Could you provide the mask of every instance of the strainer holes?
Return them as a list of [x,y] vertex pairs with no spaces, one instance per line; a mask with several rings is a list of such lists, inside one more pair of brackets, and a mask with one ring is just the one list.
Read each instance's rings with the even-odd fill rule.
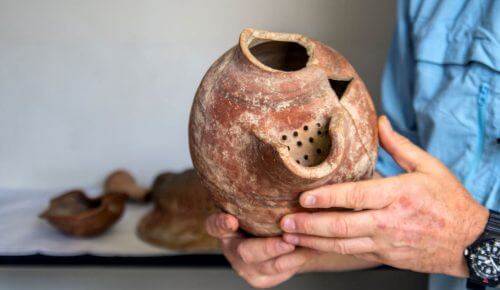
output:
[[298,160],[296,160],[297,164],[300,164],[300,161]]
[[283,141],[287,140],[287,136],[285,135],[283,135],[282,138],[282,140],[285,140]]
[[321,124],[320,123],[316,123],[317,128],[318,127],[321,127]]
[[314,142],[314,138],[310,137],[309,140],[310,143],[313,143]]
[[298,141],[297,144],[298,147],[301,147],[302,146],[302,142],[300,141]]
[[321,129],[320,131],[319,129],[317,132],[318,135],[321,135],[322,133]]
[[293,134],[294,137],[297,137],[298,136],[298,132],[296,131],[294,131]]
[[309,129],[307,125],[306,124],[303,128],[304,131],[307,131]]
[[321,154],[322,152],[323,151],[319,148],[316,149],[317,154]]
[[288,151],[290,151],[290,146],[287,146]]
[[307,160],[308,160],[309,155],[308,157],[308,155],[304,155],[304,159]]

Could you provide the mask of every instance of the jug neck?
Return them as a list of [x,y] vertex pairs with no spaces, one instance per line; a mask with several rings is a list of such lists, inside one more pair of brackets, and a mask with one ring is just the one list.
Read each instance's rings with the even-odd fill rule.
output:
[[290,73],[297,72],[304,70],[311,65],[317,62],[314,54],[315,50],[315,45],[313,41],[307,37],[299,34],[274,32],[246,28],[241,32],[239,40],[239,47],[243,55],[251,64],[264,71],[269,72],[286,72]]

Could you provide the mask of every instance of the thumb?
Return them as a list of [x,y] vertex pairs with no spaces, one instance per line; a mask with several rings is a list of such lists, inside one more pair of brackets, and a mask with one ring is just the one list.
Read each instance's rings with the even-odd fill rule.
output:
[[378,121],[379,133],[379,139],[382,146],[392,157],[402,169],[408,172],[421,171],[429,171],[427,164],[433,159],[430,155],[410,141],[410,140],[393,130],[391,124],[386,116],[381,116]]

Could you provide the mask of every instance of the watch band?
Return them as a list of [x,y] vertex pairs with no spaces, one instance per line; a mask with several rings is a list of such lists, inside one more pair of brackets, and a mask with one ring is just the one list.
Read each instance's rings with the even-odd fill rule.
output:
[[[486,289],[486,286],[482,285],[479,285],[475,283],[468,279],[467,278],[466,287],[467,289],[472,290],[482,290]],[[495,286],[497,287],[493,287],[496,289],[500,289],[500,285]]]
[[488,211],[490,212],[487,224],[486,223],[485,233],[493,236],[500,237],[500,213],[492,210]]

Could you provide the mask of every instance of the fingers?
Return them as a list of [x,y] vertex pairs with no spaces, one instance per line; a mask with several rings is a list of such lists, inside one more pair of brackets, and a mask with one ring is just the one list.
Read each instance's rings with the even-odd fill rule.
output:
[[206,229],[209,235],[219,239],[223,239],[235,237],[239,236],[237,232],[238,226],[238,220],[234,216],[227,214],[213,214],[207,218],[206,223]]
[[390,177],[388,178],[344,183],[329,185],[305,192],[301,195],[299,200],[301,205],[306,208],[325,208],[338,207],[356,209],[381,209],[391,204],[401,191],[401,187],[400,180],[396,177]]
[[295,246],[285,243],[282,238],[253,238],[249,239],[243,238],[222,239],[222,247],[225,255],[237,273],[250,284],[254,287],[259,288],[267,288],[275,286],[283,282],[291,277],[298,271],[300,266],[314,250],[310,250],[301,249],[300,253],[296,254]]
[[259,272],[265,275],[278,275],[284,273],[295,273],[299,269],[313,257],[317,255],[317,251],[310,249],[297,249],[291,253],[283,255],[268,261],[263,262],[259,268]]
[[324,237],[340,237],[344,238],[351,237],[356,237],[369,236],[373,234],[376,228],[375,222],[370,211],[360,211],[356,212],[331,212],[303,213],[291,214],[284,217],[281,221],[281,226],[284,231],[288,233],[296,233]]
[[340,238],[326,238],[303,235],[291,234],[286,234],[282,237],[285,241],[292,244],[309,248],[324,252],[334,252],[343,255],[349,255],[367,253],[375,251],[375,243],[370,237],[352,238],[348,238],[344,239]]
[[274,287],[278,285],[291,278],[295,273],[296,272],[287,272],[289,273],[284,273],[277,275],[262,275],[252,276],[246,277],[248,276],[242,276],[252,287],[261,289]]
[[426,166],[429,161],[433,160],[430,155],[403,136],[394,131],[387,117],[385,116],[380,117],[378,122],[379,132],[379,139],[382,146],[403,169],[408,172],[432,170],[432,166]]
[[285,242],[279,237],[273,238],[256,238],[246,239],[241,242],[236,249],[239,256],[244,262],[248,264],[257,263],[269,260],[278,256],[286,254],[294,251],[295,247],[292,245]]

